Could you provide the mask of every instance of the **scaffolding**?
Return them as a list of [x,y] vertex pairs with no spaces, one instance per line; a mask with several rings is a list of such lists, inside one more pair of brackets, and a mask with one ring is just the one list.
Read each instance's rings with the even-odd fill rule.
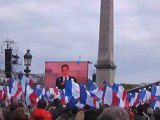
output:
[[1,74],[0,78],[2,76],[4,76],[5,66],[5,50],[7,49],[11,49],[12,53],[11,64],[10,62],[11,66],[11,73],[14,78],[17,78],[18,75],[16,74],[20,71],[22,71],[22,67],[23,55],[22,50],[21,52],[18,48],[18,42],[13,41],[15,40],[6,39],[6,40],[1,42],[1,46],[0,61],[0,69],[1,71],[0,76]]

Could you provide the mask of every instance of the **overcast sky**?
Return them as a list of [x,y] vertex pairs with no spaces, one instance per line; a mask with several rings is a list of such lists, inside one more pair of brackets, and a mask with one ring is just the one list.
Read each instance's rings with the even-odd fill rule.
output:
[[[97,60],[98,52],[99,26],[100,4],[100,0],[13,0],[0,0],[0,41],[4,41],[8,38],[18,43],[19,51],[25,53],[28,48],[30,49],[33,56],[33,59],[31,68],[33,73],[44,73],[44,65],[45,61],[76,61],[80,55],[82,61],[88,60],[94,63],[90,67],[90,73],[94,72],[95,68],[93,67]],[[114,31],[115,53],[115,64],[117,65],[116,74],[116,82],[121,83],[135,83],[152,82],[160,80],[160,27],[159,23],[160,19],[160,0],[114,0]]]

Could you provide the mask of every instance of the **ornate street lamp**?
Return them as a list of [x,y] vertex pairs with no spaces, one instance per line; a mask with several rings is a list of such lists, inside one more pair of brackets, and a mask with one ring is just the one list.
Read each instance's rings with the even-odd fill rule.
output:
[[29,66],[31,66],[32,54],[31,56],[30,51],[29,48],[24,56],[24,64],[26,67],[26,69],[24,69],[25,74],[26,72],[26,77],[29,77],[29,72],[31,72],[31,70],[29,70]]

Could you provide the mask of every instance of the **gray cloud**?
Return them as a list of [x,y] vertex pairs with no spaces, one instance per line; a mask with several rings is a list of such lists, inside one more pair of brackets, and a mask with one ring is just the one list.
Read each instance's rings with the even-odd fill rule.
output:
[[[2,42],[7,38],[13,39],[19,43],[19,48],[24,54],[29,47],[33,56],[32,68],[32,72],[37,73],[44,73],[44,61],[72,61],[77,60],[80,55],[82,60],[89,60],[93,62],[92,66],[90,71],[94,72],[93,64],[95,64],[97,60],[99,31],[99,23],[100,1],[95,0],[89,1],[91,0],[57,0],[50,0],[46,1],[42,0],[36,1],[31,0],[23,1],[14,1],[4,0],[0,2],[0,37]],[[120,83],[124,82],[129,83],[133,83],[150,82],[155,81],[159,79],[159,63],[160,59],[159,55],[160,53],[159,30],[160,32],[159,24],[160,18],[159,13],[160,9],[158,5],[160,2],[157,0],[153,1],[145,0],[137,0],[131,1],[127,0],[123,0],[123,2],[119,0],[115,0],[115,12],[114,16],[115,20],[115,62],[117,66],[116,73],[116,81]]]
[[119,1],[120,5],[119,7],[117,4],[117,10],[115,10],[117,13],[117,17],[115,17],[115,51],[116,55],[115,59],[118,65],[118,67],[116,71],[116,78],[117,82],[137,83],[158,81],[159,79],[159,59],[160,61],[159,53],[160,49],[159,47],[160,43],[159,38],[160,38],[158,33],[159,31],[159,24],[160,16],[157,15],[159,7],[157,5],[160,1],[142,1],[129,1],[124,4],[123,3]]

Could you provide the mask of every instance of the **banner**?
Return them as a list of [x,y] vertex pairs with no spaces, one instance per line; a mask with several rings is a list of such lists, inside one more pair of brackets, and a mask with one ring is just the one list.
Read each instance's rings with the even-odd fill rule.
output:
[[88,63],[90,62],[86,61],[77,62],[75,61],[71,61],[69,62],[45,62],[45,85],[48,87],[54,87],[56,83],[56,79],[61,76],[62,76],[61,66],[64,64],[67,64],[69,67],[69,76],[70,76],[74,77],[77,81],[78,83],[83,82],[81,83],[86,84],[88,79]]

